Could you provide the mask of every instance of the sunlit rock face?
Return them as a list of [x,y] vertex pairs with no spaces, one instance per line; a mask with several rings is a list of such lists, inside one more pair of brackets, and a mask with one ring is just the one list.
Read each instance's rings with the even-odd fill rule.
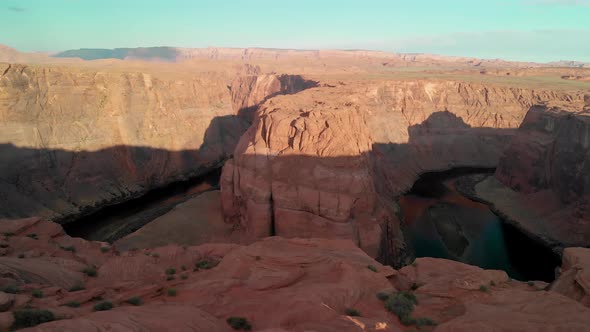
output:
[[216,168],[231,155],[238,139],[247,127],[246,121],[236,116],[225,77],[219,74],[169,75],[155,71],[155,73],[100,71],[88,68],[14,65],[7,65],[0,80],[0,203],[0,216],[15,217],[37,215],[58,219],[90,211],[98,207],[141,194],[152,188],[200,174]]
[[225,164],[221,180],[223,208],[227,221],[239,226],[245,234],[255,238],[273,234],[289,237],[334,237],[351,239],[372,256],[397,257],[391,253],[399,250],[404,244],[395,212],[397,208],[391,201],[409,188],[423,172],[464,166],[477,167],[495,167],[503,150],[530,107],[537,102],[547,99],[568,103],[582,103],[582,95],[538,90],[533,91],[514,88],[503,88],[447,81],[332,82],[293,95],[276,97],[264,103],[254,118],[254,123],[240,140],[231,160]]

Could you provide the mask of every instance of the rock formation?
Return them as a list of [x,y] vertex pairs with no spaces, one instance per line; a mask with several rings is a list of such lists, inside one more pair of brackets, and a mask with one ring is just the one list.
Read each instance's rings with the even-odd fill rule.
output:
[[501,158],[494,178],[487,179],[475,186],[477,196],[493,205],[496,210],[525,231],[537,237],[547,245],[556,249],[571,246],[587,246],[590,242],[590,206],[588,202],[590,190],[590,169],[588,169],[590,119],[586,111],[576,110],[543,106],[538,106],[531,109]]
[[269,96],[284,93],[292,93],[307,87],[307,82],[297,76],[282,75],[238,76],[228,90],[227,82],[232,80],[220,73],[178,73],[172,78],[165,71],[141,72],[109,70],[99,71],[89,68],[2,64],[0,68],[0,150],[0,217],[20,217],[37,216],[66,221],[106,205],[116,203],[142,194],[151,189],[208,172],[219,167],[231,155],[240,136],[249,125],[246,118],[235,116],[245,107],[255,111],[255,106]]
[[[142,330],[175,331],[186,329],[209,331],[232,331],[226,320],[231,317],[243,317],[257,331],[403,331],[415,325],[426,330],[432,330],[453,331],[473,330],[536,331],[541,330],[582,331],[590,324],[590,308],[556,292],[543,290],[546,285],[540,282],[529,284],[509,279],[504,272],[488,270],[441,259],[424,258],[398,271],[374,261],[352,242],[347,240],[267,238],[247,246],[231,244],[209,244],[187,247],[171,246],[120,253],[100,242],[89,242],[67,236],[57,224],[35,218],[0,222],[1,245],[0,278],[0,329],[5,331],[10,327],[27,327],[32,321],[21,317],[30,317],[40,310],[50,310],[54,320],[23,331],[83,331]],[[381,298],[412,293],[417,299],[409,320],[401,320],[386,308]],[[571,261],[564,269],[587,267],[587,261]]]
[[246,235],[255,238],[271,235],[290,237],[350,238],[374,258],[380,253],[396,266],[402,263],[397,251],[403,250],[403,241],[395,213],[397,207],[391,200],[410,188],[419,175],[425,172],[464,166],[475,167],[495,167],[513,132],[531,106],[544,100],[553,100],[571,104],[583,104],[583,94],[498,87],[447,81],[406,81],[364,82],[326,82],[321,86],[292,95],[275,97],[263,104],[252,125],[238,143],[233,158],[224,165],[221,182],[223,210],[228,221],[240,227]]

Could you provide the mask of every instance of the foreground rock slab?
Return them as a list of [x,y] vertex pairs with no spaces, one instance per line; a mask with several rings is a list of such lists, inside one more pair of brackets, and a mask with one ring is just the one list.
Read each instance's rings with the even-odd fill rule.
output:
[[[422,330],[462,331],[470,329],[489,331],[581,331],[590,326],[590,309],[569,297],[509,279],[503,271],[486,270],[456,262],[439,259],[420,259],[398,271],[378,263],[349,240],[265,238],[247,246],[234,244],[206,244],[188,247],[173,245],[158,248],[118,252],[103,243],[71,238],[64,234],[58,225],[38,219],[4,220],[0,223],[0,234],[4,234],[3,256],[0,260],[0,286],[7,290],[16,288],[15,294],[1,295],[0,330],[6,330],[15,323],[13,313],[23,309],[51,311],[57,320],[32,327],[26,331],[232,331],[226,320],[231,317],[244,317],[255,331],[400,331],[415,330],[418,326],[405,326],[376,295],[382,293],[391,296],[401,291],[415,295],[418,301],[411,316],[433,325],[419,326]],[[39,262],[52,266],[68,277],[61,278],[51,269],[34,272]],[[106,300],[114,307],[110,310],[96,311]],[[6,268],[7,263],[20,260],[19,268]]]

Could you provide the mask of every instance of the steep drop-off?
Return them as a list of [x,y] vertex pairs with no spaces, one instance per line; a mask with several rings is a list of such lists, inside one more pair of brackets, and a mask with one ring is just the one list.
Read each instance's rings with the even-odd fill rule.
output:
[[[115,70],[98,71],[82,67],[35,66],[3,64],[1,68],[0,87],[0,217],[14,218],[32,216],[41,216],[55,220],[67,221],[105,206],[136,197],[154,188],[203,174],[219,167],[232,153],[237,141],[248,125],[247,118],[239,116],[243,104],[254,108],[269,95],[298,90],[288,85],[297,80],[284,75],[277,79],[274,75],[237,77],[231,86],[232,78],[220,73],[205,73],[168,75],[164,72],[147,73]],[[269,86],[258,83],[265,80],[279,83]],[[244,85],[236,84],[242,80],[251,80],[254,84]]]
[[[523,230],[536,236],[546,245],[558,250],[570,246],[590,246],[590,205],[589,201],[590,187],[590,170],[588,161],[590,157],[590,113],[581,107],[574,111],[559,108],[535,107],[529,112],[501,158],[495,176],[487,179],[475,185],[474,192],[477,197],[492,204],[497,211]],[[590,98],[586,97],[587,104]]]
[[380,254],[383,260],[398,266],[404,262],[404,242],[396,215],[398,208],[393,202],[394,198],[410,188],[419,175],[425,172],[460,167],[495,167],[507,143],[531,106],[545,100],[571,104],[582,104],[582,94],[495,87],[447,81],[404,81],[370,82],[329,83],[291,96],[279,96],[266,102],[256,116],[253,124],[239,142],[232,159],[224,167],[221,181],[223,209],[227,220],[241,228],[245,235],[254,238],[273,234],[290,237],[350,238],[374,258]]

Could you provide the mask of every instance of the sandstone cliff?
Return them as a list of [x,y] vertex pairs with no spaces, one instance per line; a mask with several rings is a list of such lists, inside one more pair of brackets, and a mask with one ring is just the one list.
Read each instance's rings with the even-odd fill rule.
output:
[[243,105],[253,107],[269,95],[293,91],[297,89],[291,76],[247,76],[234,81],[246,80],[279,82],[272,88],[259,84],[229,86],[232,78],[220,73],[185,73],[170,75],[163,71],[145,72],[121,71],[115,68],[102,71],[84,67],[37,66],[0,64],[0,216],[11,217],[41,216],[58,220],[90,212],[106,204],[112,204],[141,194],[153,188],[207,172],[219,167],[231,155],[240,136],[248,126],[246,119],[236,116]]
[[265,236],[349,238],[375,258],[379,252],[391,259],[390,263],[400,264],[404,242],[398,224],[394,199],[409,188],[421,173],[463,166],[478,167],[495,167],[506,144],[530,107],[544,100],[553,100],[575,104],[582,104],[583,96],[579,94],[506,88],[447,81],[388,81],[327,84],[292,95],[275,97],[263,104],[252,125],[240,141],[231,160],[224,167],[221,182],[223,207],[227,220],[240,227],[244,233],[254,238]]
[[494,179],[488,179],[475,186],[478,196],[493,204],[496,209],[514,223],[529,233],[536,235],[546,244],[557,249],[569,246],[587,246],[590,242],[590,212],[589,196],[590,190],[589,145],[590,119],[588,112],[579,107],[577,111],[560,108],[540,106],[531,109],[501,158]]

